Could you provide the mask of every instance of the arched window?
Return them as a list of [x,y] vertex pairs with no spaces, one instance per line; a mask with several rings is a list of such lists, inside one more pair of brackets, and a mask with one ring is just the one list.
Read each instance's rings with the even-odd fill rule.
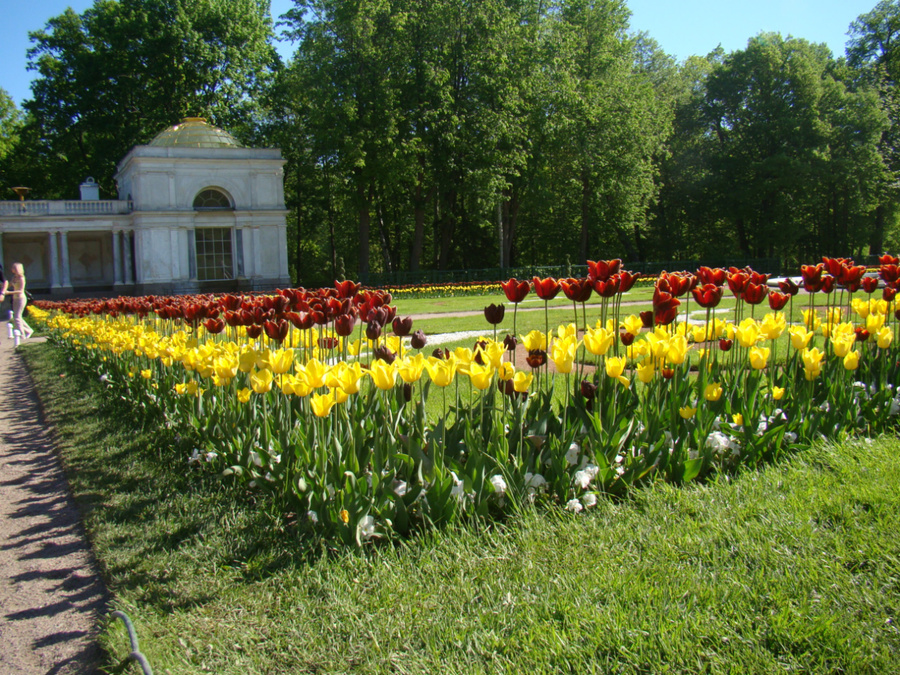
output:
[[199,192],[194,199],[193,206],[194,210],[232,210],[233,206],[228,195],[220,190],[213,188],[208,188]]

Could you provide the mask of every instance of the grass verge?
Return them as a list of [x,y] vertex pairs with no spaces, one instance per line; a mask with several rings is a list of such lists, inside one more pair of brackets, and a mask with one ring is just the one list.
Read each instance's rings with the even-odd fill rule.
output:
[[[116,605],[134,618],[144,651],[157,673],[521,673],[639,673],[900,672],[900,538],[900,443],[895,437],[817,446],[785,463],[726,482],[680,489],[658,484],[622,502],[608,501],[577,517],[554,507],[539,507],[500,525],[435,532],[398,545],[336,551],[295,535],[289,515],[275,513],[265,497],[249,495],[187,464],[188,449],[175,435],[128,418],[129,412],[99,400],[95,383],[74,375],[50,345],[33,345],[24,350],[48,416],[56,428],[62,456],[93,547]],[[124,657],[127,642],[117,625],[101,635],[112,665]]]

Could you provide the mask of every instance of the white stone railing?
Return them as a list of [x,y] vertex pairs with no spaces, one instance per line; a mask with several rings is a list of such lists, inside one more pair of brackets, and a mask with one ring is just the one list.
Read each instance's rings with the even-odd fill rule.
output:
[[49,201],[30,200],[26,201],[0,201],[0,216],[36,216],[103,215],[126,214],[132,212],[132,202],[125,200],[104,200],[92,201],[70,200],[57,200]]

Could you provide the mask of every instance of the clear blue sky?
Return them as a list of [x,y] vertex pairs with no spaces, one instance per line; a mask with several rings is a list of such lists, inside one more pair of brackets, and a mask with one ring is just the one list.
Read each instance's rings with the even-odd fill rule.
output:
[[[632,13],[631,27],[633,31],[645,31],[658,41],[663,49],[680,60],[695,54],[706,54],[720,44],[728,51],[744,48],[748,39],[762,31],[771,31],[828,44],[835,56],[843,56],[849,25],[857,17],[873,9],[878,0],[653,0],[627,0]],[[49,18],[59,15],[69,6],[80,13],[92,4],[92,0],[0,0],[0,87],[6,90],[18,104],[30,96],[30,83],[33,73],[26,71],[26,51],[29,47],[28,32],[42,29]],[[291,0],[271,0],[272,12],[276,18],[292,6]],[[289,44],[282,44],[279,49],[286,58],[292,50]]]

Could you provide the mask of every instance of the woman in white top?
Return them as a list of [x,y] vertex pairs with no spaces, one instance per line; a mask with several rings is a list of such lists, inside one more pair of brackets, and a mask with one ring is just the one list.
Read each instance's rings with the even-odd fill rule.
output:
[[11,278],[7,294],[12,297],[13,311],[13,320],[14,328],[23,338],[28,338],[32,335],[33,330],[23,318],[23,312],[27,303],[27,297],[25,293],[26,280],[23,265],[19,262],[14,262],[11,268]]

